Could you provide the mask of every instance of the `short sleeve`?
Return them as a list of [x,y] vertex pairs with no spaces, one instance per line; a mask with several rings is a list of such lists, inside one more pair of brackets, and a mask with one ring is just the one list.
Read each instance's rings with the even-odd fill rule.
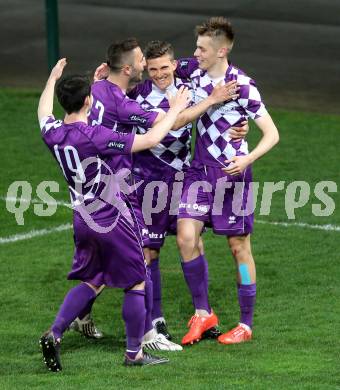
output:
[[53,128],[55,128],[59,127],[62,123],[62,121],[60,120],[56,120],[53,115],[51,115],[42,118],[39,123],[42,134],[44,134],[46,133]]
[[192,73],[196,70],[198,69],[198,61],[194,58],[182,58],[184,59],[179,59],[177,62],[176,75],[181,78],[186,78],[186,79],[190,78]]
[[91,140],[101,156],[108,156],[118,154],[130,154],[131,152],[133,142],[135,135],[134,133],[125,133],[114,131],[98,124],[97,126],[92,127],[91,134]]
[[124,124],[140,126],[146,129],[152,127],[155,121],[158,114],[154,112],[150,111],[145,111],[136,101],[126,97],[117,108],[118,121]]
[[239,96],[238,101],[241,106],[245,109],[250,118],[254,120],[267,114],[267,111],[254,81],[254,80],[250,79],[250,81],[244,85],[240,84]]

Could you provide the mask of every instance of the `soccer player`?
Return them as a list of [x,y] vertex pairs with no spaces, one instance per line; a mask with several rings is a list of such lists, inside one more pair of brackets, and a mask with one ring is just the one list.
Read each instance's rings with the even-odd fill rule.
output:
[[[137,126],[146,129],[151,128],[164,118],[165,112],[145,111],[138,102],[125,95],[130,84],[140,82],[145,65],[145,59],[141,49],[135,37],[114,43],[108,48],[107,57],[107,64],[109,68],[109,73],[107,78],[94,83],[92,89],[93,103],[89,119],[91,125],[102,124],[106,127],[127,133],[134,133]],[[180,128],[197,117],[204,112],[212,105],[226,100],[235,97],[236,82],[232,82],[224,86],[217,86],[211,95],[198,104],[183,111],[178,117],[173,127],[175,129]],[[155,331],[152,324],[152,291],[152,280],[148,276],[146,283],[147,296],[150,301],[147,304],[147,316],[143,346],[155,350],[177,351],[182,350],[181,346],[170,341],[162,334]],[[127,196],[142,232],[146,232],[145,237],[140,237],[144,247],[148,245],[148,236],[140,206],[135,191]],[[125,169],[132,171],[134,155],[123,155],[109,163],[113,170],[118,171]],[[128,185],[133,186],[134,182],[132,177],[127,177]],[[87,308],[87,313],[91,311],[93,300]]]
[[[176,234],[177,214],[181,192],[177,194],[173,189],[177,179],[181,181],[185,172],[190,165],[191,153],[191,143],[192,121],[184,126],[177,130],[170,131],[160,144],[153,148],[134,155],[133,172],[136,183],[143,183],[137,189],[137,195],[140,205],[144,204],[143,209],[151,205],[152,201],[163,204],[162,210],[153,214],[147,226],[149,232],[150,264],[151,276],[153,287],[153,298],[152,323],[157,332],[162,334],[169,339],[171,339],[163,313],[162,308],[161,279],[159,264],[160,252],[167,234]],[[177,66],[172,45],[167,42],[157,40],[149,42],[144,51],[146,62],[146,68],[149,78],[128,92],[128,96],[138,102],[145,111],[166,112],[169,108],[169,102],[167,98],[167,93],[174,94],[183,84],[191,88],[189,80],[175,77],[175,71]],[[241,138],[248,129],[238,127],[231,129],[232,137]],[[148,188],[156,189],[153,183],[162,182],[151,199],[145,199],[149,195],[144,192]],[[146,132],[145,128],[139,126],[138,131],[142,134]],[[203,254],[203,245],[201,241],[201,251]],[[214,97],[213,92],[210,100]],[[214,104],[218,103],[216,98]],[[239,95],[235,94],[234,99]]]
[[[218,318],[211,308],[208,299],[208,289],[205,281],[205,258],[200,253],[198,244],[200,234],[205,223],[212,226],[214,233],[226,236],[229,246],[237,267],[237,287],[241,318],[238,326],[218,338],[219,343],[232,344],[252,339],[253,313],[256,294],[256,284],[255,265],[251,249],[250,236],[253,229],[253,213],[249,208],[250,202],[246,200],[251,198],[251,164],[271,149],[279,140],[278,131],[263,103],[254,81],[229,61],[229,56],[234,40],[234,32],[229,22],[224,17],[215,17],[196,27],[197,47],[194,55],[196,59],[185,59],[179,62],[177,72],[180,77],[188,77],[192,80],[196,102],[204,99],[218,82],[236,80],[240,89],[238,98],[218,107],[213,106],[197,120],[197,134],[194,159],[186,174],[178,218],[177,242],[181,253],[184,276],[192,296],[196,314],[189,321],[189,330],[182,340],[182,344],[190,344],[199,341],[206,330],[218,324]],[[232,125],[236,125],[249,116],[262,132],[262,137],[256,147],[249,154],[247,144],[244,139],[237,141],[230,139],[229,130]],[[204,185],[193,190],[197,181],[203,181]],[[235,203],[241,203],[239,210],[250,211],[243,213],[238,211]]]
[[100,125],[88,126],[87,121],[87,114],[91,106],[91,88],[89,80],[82,76],[68,76],[61,80],[56,89],[58,100],[66,112],[64,120],[55,120],[53,113],[53,98],[56,81],[60,78],[66,63],[66,59],[61,59],[52,70],[39,102],[38,115],[43,140],[57,161],[69,186],[74,211],[73,220],[75,244],[76,248],[72,268],[68,278],[82,282],[68,292],[51,328],[41,337],[40,343],[45,364],[52,371],[62,370],[59,352],[63,334],[70,324],[100,292],[101,286],[123,288],[125,293],[122,313],[126,328],[127,346],[124,364],[128,366],[153,365],[168,362],[168,359],[158,358],[143,352],[141,345],[145,328],[146,318],[147,291],[145,287],[146,273],[145,261],[140,242],[138,226],[120,190],[118,179],[114,180],[111,161],[138,151],[155,146],[173,126],[178,115],[188,105],[188,91],[182,87],[172,101],[172,106],[165,117],[145,135],[117,132]]

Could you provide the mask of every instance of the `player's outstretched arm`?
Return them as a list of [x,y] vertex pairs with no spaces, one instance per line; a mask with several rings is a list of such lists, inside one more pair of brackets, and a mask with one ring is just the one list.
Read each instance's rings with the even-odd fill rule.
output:
[[183,111],[178,117],[173,127],[174,130],[180,128],[196,119],[210,108],[212,105],[238,98],[238,90],[237,83],[234,79],[223,86],[221,82],[217,84],[210,95],[206,98],[197,104]]
[[61,76],[64,68],[66,65],[66,58],[64,58],[59,60],[52,70],[40,98],[38,108],[38,116],[39,122],[45,117],[49,116],[53,114],[53,110],[54,90],[56,82]]
[[142,150],[149,149],[157,145],[166,135],[172,128],[175,122],[177,117],[187,106],[190,98],[188,89],[182,86],[178,91],[175,97],[171,98],[170,105],[170,109],[161,121],[154,125],[146,134],[140,135],[135,135],[132,147],[132,152],[137,152]]
[[237,175],[243,172],[246,167],[268,152],[271,149],[279,142],[279,134],[277,129],[270,115],[266,114],[265,116],[255,119],[255,123],[262,132],[262,137],[261,139],[255,148],[249,155],[241,156],[236,156],[224,162],[229,163],[229,166],[226,168],[222,168],[223,171],[231,175]]

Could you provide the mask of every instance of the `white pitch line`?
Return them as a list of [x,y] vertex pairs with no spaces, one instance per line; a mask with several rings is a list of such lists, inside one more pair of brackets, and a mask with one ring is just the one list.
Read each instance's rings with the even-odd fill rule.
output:
[[59,201],[55,200],[50,202],[43,201],[40,199],[34,199],[36,198],[30,199],[22,198],[10,197],[6,197],[0,196],[0,200],[7,202],[11,202],[15,203],[15,202],[19,201],[23,203],[42,204],[53,205],[63,206],[65,207],[72,208],[71,204],[63,201]]
[[[33,230],[27,233],[18,234],[6,237],[0,237],[0,245],[3,244],[30,239],[38,236],[42,236],[57,232],[68,230],[72,228],[72,224],[64,224],[56,227],[56,228],[36,230]],[[312,225],[304,223],[296,223],[274,222],[259,220],[257,220],[256,223],[287,227],[295,227],[313,229],[317,230],[334,231],[340,231],[340,226],[328,224],[326,225]]]
[[276,222],[259,220],[255,220],[256,223],[273,225],[277,226],[290,227],[296,227],[312,229],[316,230],[335,231],[340,231],[340,226],[329,224],[321,225],[296,222]]
[[[11,236],[5,237],[0,237],[0,244],[4,244],[18,241],[30,239],[38,236],[42,236],[56,232],[67,230],[72,228],[72,224],[65,224],[57,226],[56,228],[33,230],[29,232],[20,234],[16,234]],[[280,222],[259,220],[255,220],[256,223],[263,224],[286,227],[296,227],[300,228],[318,230],[329,231],[333,231],[340,232],[340,226],[331,224],[320,225],[316,224],[311,224],[299,222]],[[0,196],[0,200],[14,202],[18,201],[37,204],[42,203],[54,205],[57,204],[57,205],[70,208],[72,206],[68,203],[63,201],[48,202],[46,203],[39,199],[20,199],[13,197],[4,197]]]
[[30,232],[19,234],[12,235],[7,237],[0,237],[0,244],[4,244],[9,243],[25,240],[31,239],[35,237],[42,236],[44,236],[52,233],[59,232],[71,229],[72,228],[72,224],[68,223],[69,224],[63,224],[58,226],[54,228],[37,230],[31,230]]

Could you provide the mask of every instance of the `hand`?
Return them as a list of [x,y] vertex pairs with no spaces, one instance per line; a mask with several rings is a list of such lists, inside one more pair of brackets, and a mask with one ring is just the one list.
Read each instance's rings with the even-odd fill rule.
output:
[[213,104],[220,103],[231,100],[231,99],[235,99],[239,96],[237,92],[239,89],[237,85],[237,80],[233,80],[223,85],[221,80],[216,86],[215,86],[210,96],[213,102]]
[[104,79],[106,79],[109,75],[109,66],[106,64],[108,63],[103,63],[97,67],[94,74],[94,82]]
[[188,88],[184,86],[181,86],[177,92],[175,96],[173,96],[169,93],[167,93],[167,98],[169,102],[170,109],[173,109],[179,112],[183,111],[188,105],[190,101],[190,94]]
[[248,121],[246,120],[242,122],[241,123],[242,126],[238,127],[231,127],[229,130],[229,135],[234,141],[238,141],[245,138],[249,131],[249,128]]
[[57,81],[61,76],[63,72],[63,70],[67,63],[66,60],[66,58],[61,58],[56,64],[51,71],[50,75],[50,79],[52,79],[55,81]]
[[235,156],[228,160],[225,160],[225,163],[229,163],[229,166],[225,168],[222,168],[222,170],[230,175],[235,176],[241,174],[251,162],[249,157],[250,156],[247,155],[243,156]]

